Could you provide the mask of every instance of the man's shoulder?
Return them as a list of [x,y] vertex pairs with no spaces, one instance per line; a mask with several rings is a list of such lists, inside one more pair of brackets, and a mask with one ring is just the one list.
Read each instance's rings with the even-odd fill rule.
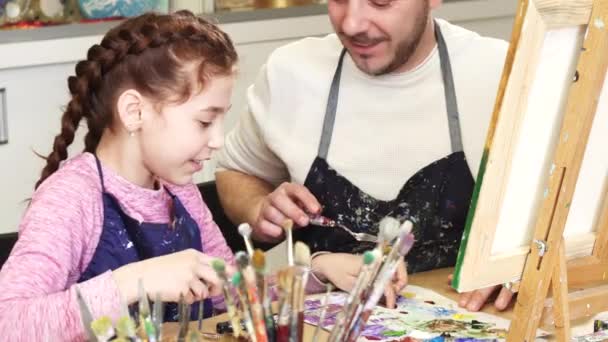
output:
[[439,25],[446,41],[451,56],[460,56],[480,62],[489,62],[493,60],[499,59],[503,61],[507,53],[509,44],[506,40],[483,36],[478,33],[440,19],[437,19]]

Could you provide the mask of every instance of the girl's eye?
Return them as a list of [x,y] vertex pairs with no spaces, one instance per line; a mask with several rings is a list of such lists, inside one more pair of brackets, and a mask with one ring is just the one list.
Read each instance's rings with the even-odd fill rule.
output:
[[208,128],[212,123],[212,122],[199,121],[200,125],[204,128]]

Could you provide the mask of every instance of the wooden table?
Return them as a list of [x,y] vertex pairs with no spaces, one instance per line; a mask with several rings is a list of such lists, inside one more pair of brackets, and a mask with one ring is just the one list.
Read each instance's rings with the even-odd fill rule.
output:
[[[448,275],[452,273],[453,268],[446,268],[422,273],[414,274],[409,276],[409,283],[415,285],[431,289],[446,297],[454,300],[458,300],[458,293],[451,289],[448,283]],[[222,314],[203,321],[203,332],[215,333],[216,323],[228,320],[227,314]],[[178,327],[177,323],[166,323],[163,328],[163,335],[168,337],[162,341],[175,341],[178,331]],[[507,319],[511,319],[512,312],[512,308],[508,309],[504,312],[499,312],[491,305],[486,305],[482,311],[488,313],[496,315]],[[304,332],[304,341],[310,341],[314,332],[314,326],[309,325],[305,325]],[[217,341],[237,341],[233,337],[223,336]],[[328,335],[326,331],[321,331],[320,336],[321,341],[327,339]],[[192,322],[190,327],[196,328],[197,322]]]

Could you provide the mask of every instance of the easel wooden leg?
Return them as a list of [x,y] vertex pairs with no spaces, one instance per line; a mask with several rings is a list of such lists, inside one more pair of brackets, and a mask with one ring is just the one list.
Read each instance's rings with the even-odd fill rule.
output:
[[570,327],[568,295],[567,267],[566,263],[564,238],[562,238],[559,249],[557,266],[552,275],[552,288],[554,303],[554,316],[555,334],[558,340],[566,342],[570,340]]

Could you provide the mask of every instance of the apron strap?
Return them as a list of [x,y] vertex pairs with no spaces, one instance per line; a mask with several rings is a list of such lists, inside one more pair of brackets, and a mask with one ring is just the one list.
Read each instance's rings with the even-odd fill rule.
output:
[[440,60],[444,89],[450,136],[452,152],[458,152],[463,151],[461,132],[456,94],[452,70],[449,55],[445,41],[439,26],[435,20],[435,32]]
[[[442,76],[444,87],[444,92],[449,128],[452,152],[458,152],[463,151],[459,114],[455,88],[449,55],[445,41],[439,26],[435,20],[434,24],[439,56]],[[318,157],[326,160],[331,141],[338,103],[340,82],[342,67],[346,49],[343,48],[332,80],[324,118],[323,127],[318,152]]]
[[347,49],[343,48],[340,55],[339,59],[332,81],[324,118],[322,133],[318,151],[318,156],[323,159],[326,159],[331,141],[339,95],[339,90],[342,66],[346,50]]
[[100,162],[100,161],[96,155],[94,154],[93,154],[95,158],[97,168],[100,180],[101,188],[102,189],[102,193],[105,193],[105,187],[102,169]]

